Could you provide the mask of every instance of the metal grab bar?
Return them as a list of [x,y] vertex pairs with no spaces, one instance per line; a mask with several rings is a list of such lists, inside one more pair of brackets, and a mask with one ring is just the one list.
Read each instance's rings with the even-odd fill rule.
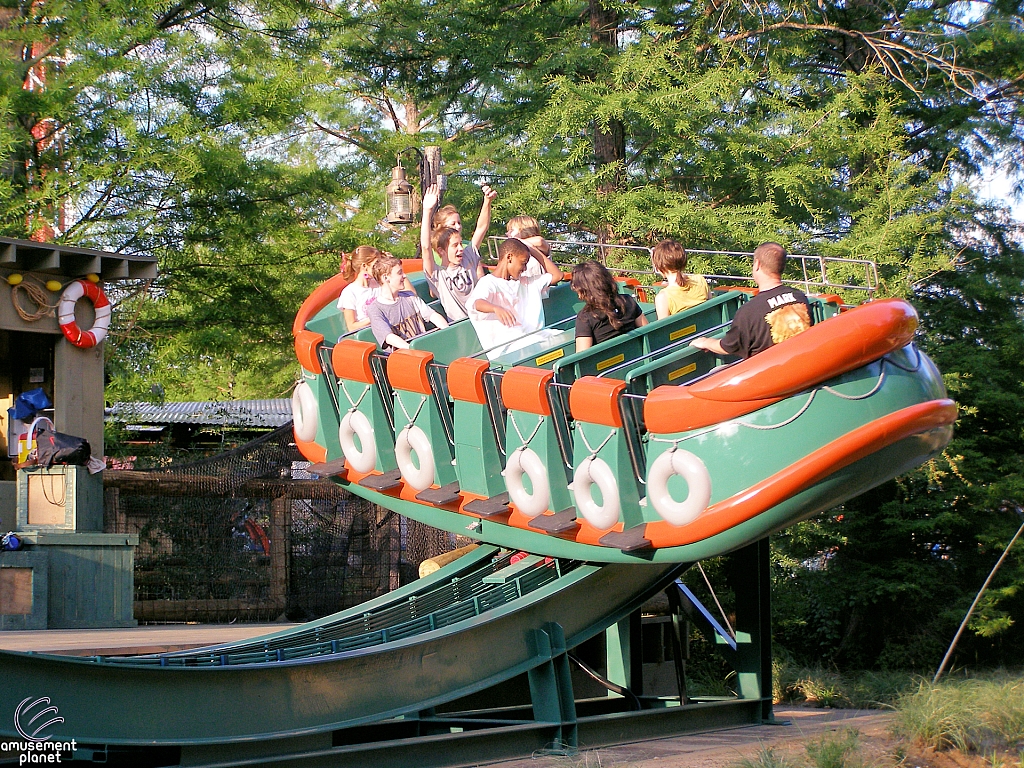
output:
[[489,414],[497,446],[502,463],[503,470],[507,456],[505,443],[506,439],[506,425],[507,411],[500,396],[500,381],[503,376],[502,372],[489,369],[483,374],[483,381]]
[[454,455],[455,442],[454,429],[454,423],[452,403],[447,385],[447,375],[448,365],[432,362],[427,365],[428,378],[436,401],[444,432]]
[[[819,288],[858,291],[866,293],[870,299],[878,289],[879,281],[876,262],[866,259],[853,259],[844,257],[796,254],[788,254],[788,260],[798,264],[799,278],[783,278],[783,284]],[[655,278],[655,273],[651,270],[612,266],[607,263],[609,255],[617,253],[651,258],[653,251],[652,247],[563,240],[550,240],[549,244],[553,262],[555,253],[565,254],[572,263],[555,263],[564,270],[583,259],[598,259],[614,273]],[[691,256],[719,257],[752,260],[752,252],[712,250],[686,248],[686,252]],[[831,281],[828,274],[829,266],[834,269],[853,268],[857,271],[863,271],[863,284]],[[719,274],[708,272],[703,275],[713,282],[721,280],[750,283],[753,279],[748,275]],[[486,240],[489,260],[495,260],[498,244],[507,238],[500,236],[489,236]]]
[[731,326],[732,320],[726,322],[687,336],[662,347],[606,369],[597,375],[599,378],[627,367],[632,366],[641,361],[668,353],[678,348],[689,344],[693,339],[715,333]]
[[394,391],[386,374],[387,355],[377,351],[370,356],[371,371],[380,391],[381,398],[387,419],[391,430],[392,438],[394,438],[395,432],[394,409]]
[[643,415],[643,404],[647,395],[637,395],[624,392],[620,394],[619,405],[627,446],[627,450],[636,479],[640,485],[646,486],[646,456],[643,435],[646,431]]
[[317,351],[322,370],[326,376],[327,388],[332,406],[336,417],[340,423],[341,413],[339,399],[336,389],[339,385],[339,378],[334,374],[331,356],[333,348],[322,344]]
[[567,474],[567,482],[571,480],[571,474],[573,467],[573,438],[572,434],[573,422],[568,402],[568,393],[571,388],[571,384],[565,384],[552,380],[549,384],[547,390],[548,401],[552,412],[552,418],[558,445]]
[[[569,329],[558,327],[565,323],[575,323],[575,316],[573,317],[564,319],[530,332],[511,340],[480,351],[470,357],[477,358],[512,344],[517,344],[523,340],[548,330],[556,330],[563,331]],[[514,349],[504,354],[511,354],[520,350]],[[528,346],[524,344],[523,347]]]

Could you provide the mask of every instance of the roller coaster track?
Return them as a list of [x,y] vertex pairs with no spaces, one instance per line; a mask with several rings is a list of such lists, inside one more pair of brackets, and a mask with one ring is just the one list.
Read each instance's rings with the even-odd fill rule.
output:
[[[72,739],[112,763],[117,755],[133,755],[131,765],[230,764],[283,752],[301,764],[365,737],[382,724],[436,730],[445,719],[433,716],[433,709],[526,673],[534,694],[533,712],[461,719],[457,732],[497,725],[521,731],[520,746],[574,743],[576,718],[566,651],[629,617],[648,598],[670,585],[686,564],[593,564],[521,555],[484,545],[438,572],[377,599],[323,619],[258,638],[201,649],[147,656],[70,658],[42,654],[0,653],[2,711],[14,713],[25,700],[45,697],[63,720],[34,735],[59,740]],[[7,718],[0,722],[1,736],[15,740],[28,724]]]

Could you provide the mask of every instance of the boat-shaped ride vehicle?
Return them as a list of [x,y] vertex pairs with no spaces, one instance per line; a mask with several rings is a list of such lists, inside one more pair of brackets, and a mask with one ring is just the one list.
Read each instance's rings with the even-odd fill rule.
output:
[[[745,361],[723,357],[689,346],[697,336],[723,336],[750,289],[717,290],[705,304],[657,321],[649,290],[628,279],[651,323],[576,353],[573,321],[582,304],[565,281],[552,287],[544,301],[547,333],[523,339],[517,351],[497,355],[482,348],[468,319],[414,338],[410,349],[381,354],[368,328],[349,334],[336,304],[345,280],[338,275],[318,287],[303,304],[292,327],[303,376],[293,395],[296,444],[314,468],[362,498],[427,524],[507,548],[592,562],[692,562],[735,550],[799,520],[835,506],[936,456],[951,439],[956,410],[933,363],[913,342],[918,319],[911,305],[900,299],[873,300],[848,309],[837,295],[811,295],[814,327]],[[422,298],[431,300],[416,260],[404,264]]]

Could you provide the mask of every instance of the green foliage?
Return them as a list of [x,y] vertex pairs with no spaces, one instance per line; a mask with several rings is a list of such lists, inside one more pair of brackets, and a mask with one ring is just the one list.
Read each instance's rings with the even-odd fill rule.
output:
[[859,768],[863,763],[857,754],[859,733],[855,730],[849,728],[834,734],[828,734],[807,743],[805,749],[808,757],[815,768]]
[[[1024,323],[1021,312],[1024,254],[988,212],[964,205],[952,223],[961,252],[956,266],[915,283],[913,297],[924,330],[919,342],[945,374],[961,410],[954,438],[940,459],[855,499],[836,512],[776,536],[775,583],[781,586],[775,621],[776,638],[798,659],[810,664],[822,658],[842,668],[915,669],[923,673],[936,668],[977,591],[1021,522],[1014,509],[1023,497],[1021,426],[1024,410]],[[1024,604],[1019,585],[1024,582],[1024,549],[1014,548],[982,601],[955,658],[962,664],[1012,663],[1024,650]]]
[[730,768],[798,768],[797,762],[786,756],[781,754],[775,747],[767,746],[761,746],[753,758],[744,758],[730,765]]

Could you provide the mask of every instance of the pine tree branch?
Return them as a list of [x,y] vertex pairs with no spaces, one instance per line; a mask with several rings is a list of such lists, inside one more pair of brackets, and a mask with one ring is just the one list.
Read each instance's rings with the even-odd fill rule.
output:
[[327,127],[314,119],[313,124],[322,131],[351,145],[371,153],[374,149],[364,141],[355,137],[348,133]]

